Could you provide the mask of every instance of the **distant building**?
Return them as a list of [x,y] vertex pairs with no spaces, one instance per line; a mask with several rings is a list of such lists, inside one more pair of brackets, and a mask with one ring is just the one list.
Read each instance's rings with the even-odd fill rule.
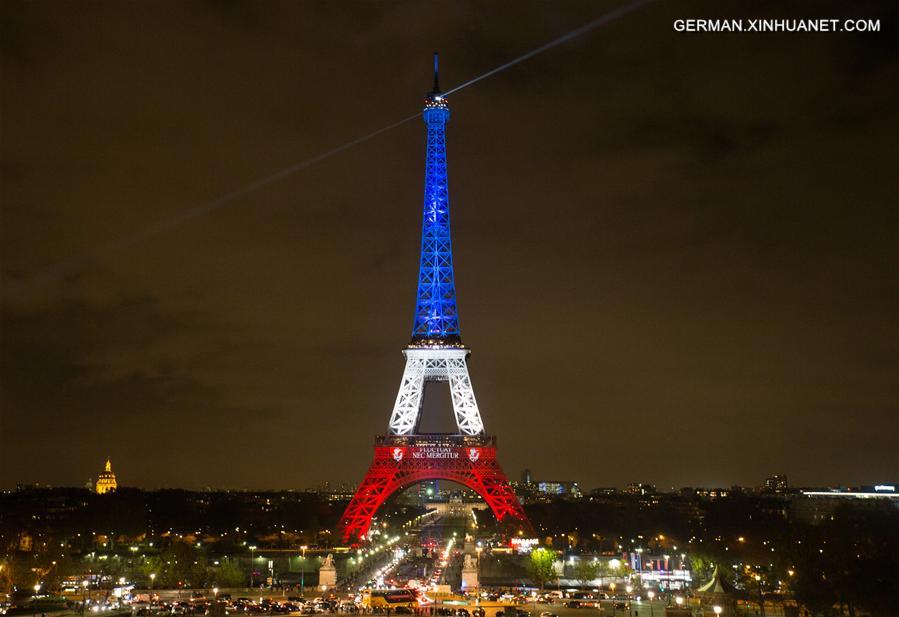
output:
[[537,481],[537,491],[545,495],[571,497],[569,498],[579,499],[583,496],[577,481]]
[[589,492],[591,496],[613,496],[618,494],[619,490],[615,487],[598,487]]
[[627,493],[637,495],[643,495],[654,494],[658,491],[656,485],[644,483],[629,483],[625,491]]
[[569,499],[583,499],[583,494],[577,481],[568,480],[538,480],[533,477],[531,469],[527,468],[521,471],[521,481],[510,483],[517,496],[524,502],[545,502],[553,498],[559,497]]
[[771,493],[784,493],[788,491],[788,483],[786,475],[774,475],[765,479],[764,486],[765,491]]
[[117,490],[117,484],[116,477],[111,468],[111,462],[108,458],[105,465],[105,470],[99,474],[95,489],[97,494],[103,494]]
[[877,507],[885,502],[899,509],[899,494],[896,490],[896,486],[891,484],[853,488],[824,489],[814,490],[801,490],[790,499],[789,510],[791,516],[806,522],[816,523],[823,520],[832,519],[833,513],[840,504],[846,501],[855,501],[858,507]]

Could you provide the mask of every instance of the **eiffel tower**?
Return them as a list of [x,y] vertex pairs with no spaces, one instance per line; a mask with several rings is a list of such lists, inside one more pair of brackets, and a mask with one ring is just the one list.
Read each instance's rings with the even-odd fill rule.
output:
[[[404,351],[406,365],[386,433],[376,437],[373,462],[341,518],[340,532],[345,542],[364,540],[377,510],[392,493],[424,480],[443,479],[459,483],[475,491],[491,508],[498,521],[515,525],[531,534],[533,529],[496,458],[496,437],[486,435],[466,363],[470,350],[462,344],[457,308],[452,255],[445,130],[451,112],[439,86],[437,53],[434,57],[434,89],[425,97],[423,115],[427,131],[425,182],[421,248],[416,307],[411,341]],[[448,382],[458,433],[426,434],[419,431],[422,403],[427,383],[437,381]]]

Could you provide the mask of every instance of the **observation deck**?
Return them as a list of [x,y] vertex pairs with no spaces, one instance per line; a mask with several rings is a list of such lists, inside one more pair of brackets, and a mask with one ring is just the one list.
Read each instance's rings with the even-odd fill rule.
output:
[[392,435],[385,434],[376,436],[374,446],[402,447],[414,446],[419,447],[495,447],[497,442],[496,436],[486,435],[438,434]]

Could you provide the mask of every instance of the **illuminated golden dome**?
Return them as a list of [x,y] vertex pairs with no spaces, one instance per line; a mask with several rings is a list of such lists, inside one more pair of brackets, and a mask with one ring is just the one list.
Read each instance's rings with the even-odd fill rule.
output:
[[107,459],[105,466],[105,470],[99,474],[96,484],[96,493],[102,494],[116,490],[117,486],[117,483],[115,475],[112,471],[110,459]]

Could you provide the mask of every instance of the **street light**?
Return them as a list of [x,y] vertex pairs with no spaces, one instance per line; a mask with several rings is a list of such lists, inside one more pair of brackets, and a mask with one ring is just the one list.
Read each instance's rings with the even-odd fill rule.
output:
[[759,574],[755,574],[753,578],[758,584],[759,597],[760,617],[765,617],[764,599],[763,596],[761,577]]
[[[41,583],[36,583],[34,586],[34,591],[36,597],[39,592],[41,587]],[[36,617],[36,598],[37,597],[33,598],[32,603],[33,608],[35,617]]]
[[151,584],[151,589],[153,589],[153,586],[155,581],[156,575],[157,577],[156,573],[152,573],[148,576],[150,576]]
[[654,591],[651,590],[647,592],[647,596],[649,600],[650,607],[651,613],[651,617],[655,616],[654,615],[653,609],[653,605],[652,601],[656,595]]
[[720,615],[722,612],[722,607],[718,605],[714,605],[713,608],[713,610],[716,615]]
[[214,587],[212,590],[214,594],[214,597],[217,601],[217,595],[219,591],[218,587]]
[[685,599],[681,596],[676,596],[674,599],[676,604],[679,609],[683,604]]
[[300,547],[302,552],[301,555],[301,596],[305,596],[305,583],[304,579],[305,571],[305,552],[309,546],[303,545]]
[[255,551],[257,547],[254,545],[249,546],[251,553],[251,583],[250,587],[252,588],[255,586],[254,581],[255,557]]

